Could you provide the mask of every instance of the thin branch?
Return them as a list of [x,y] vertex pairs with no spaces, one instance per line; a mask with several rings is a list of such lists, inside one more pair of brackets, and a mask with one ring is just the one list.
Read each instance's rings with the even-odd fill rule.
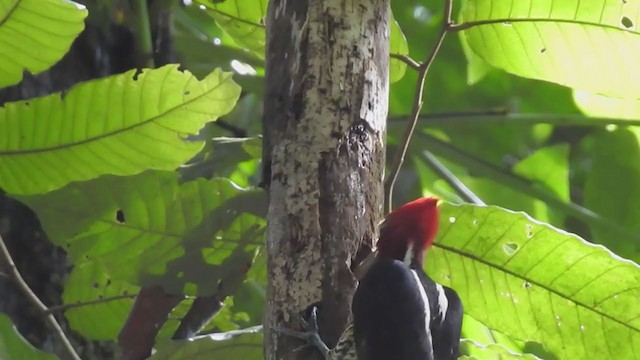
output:
[[62,311],[66,311],[70,309],[99,304],[125,299],[135,299],[137,294],[127,294],[125,295],[119,295],[111,297],[108,297],[100,299],[81,302],[74,303],[70,304],[58,305],[49,307],[44,313],[49,314]]
[[463,166],[478,176],[490,178],[497,183],[542,201],[565,214],[576,218],[586,223],[609,231],[620,239],[627,239],[635,242],[640,241],[640,236],[631,233],[626,229],[618,224],[609,220],[590,210],[572,202],[567,202],[557,197],[556,195],[545,189],[537,186],[532,182],[526,179],[503,170],[494,165],[465,152],[451,145],[425,133],[420,133],[421,140],[423,144],[427,144],[429,149],[435,154]]
[[[421,114],[419,117],[419,121],[442,123],[446,124],[446,120],[451,119],[468,119],[487,118],[492,119],[494,118],[501,119],[509,114],[506,108],[498,107],[497,108],[469,110],[438,112],[429,114]],[[412,114],[389,116],[388,118],[388,122],[405,122],[409,120]],[[469,120],[470,122],[474,120]]]
[[588,21],[584,21],[572,19],[560,18],[530,18],[532,17],[519,18],[513,17],[515,18],[498,18],[464,22],[459,24],[455,24],[451,23],[448,27],[448,30],[453,32],[462,31],[478,26],[502,24],[505,25],[510,25],[514,23],[544,23],[565,24],[589,26],[597,26],[605,29],[620,30],[620,28],[614,25],[604,24]]
[[181,319],[180,324],[174,333],[172,337],[173,340],[186,339],[196,336],[201,329],[222,309],[225,296],[216,295],[206,297],[199,297],[195,299],[186,315]]
[[234,137],[244,138],[248,136],[248,132],[246,129],[239,127],[224,120],[220,119],[219,119],[213,123],[220,128],[230,132],[233,136]]
[[447,168],[429,151],[422,151],[422,157],[430,168],[444,180],[467,202],[478,205],[487,205],[475,194]]
[[[0,238],[0,254],[6,263],[11,277],[18,287],[32,304],[34,306],[43,313],[47,311],[48,309],[31,289],[22,277],[19,272],[1,236]],[[59,324],[53,315],[51,314],[46,316],[46,320],[53,329],[55,334],[59,337],[70,357],[75,360],[80,360],[80,358],[76,352]]]
[[421,64],[414,60],[410,57],[408,55],[402,54],[390,53],[390,57],[398,60],[403,62],[407,65],[413,69],[420,72]]
[[392,198],[393,188],[403,163],[407,151],[422,108],[422,100],[423,96],[425,79],[428,72],[431,67],[448,31],[448,28],[452,22],[451,18],[452,14],[452,0],[445,0],[445,11],[443,19],[443,24],[437,39],[426,59],[419,67],[418,76],[413,103],[411,121],[407,126],[399,147],[391,164],[391,170],[384,184],[384,207],[386,214],[392,210]]
[[[640,120],[603,117],[591,117],[584,115],[575,114],[569,115],[563,115],[543,113],[509,113],[503,109],[498,108],[496,109],[478,110],[436,113],[423,115],[419,116],[419,121],[426,127],[452,126],[467,125],[527,125],[546,124],[558,126],[579,126],[602,127],[609,125],[634,126],[640,126]],[[411,114],[391,117],[387,118],[390,123],[395,123],[410,121]]]

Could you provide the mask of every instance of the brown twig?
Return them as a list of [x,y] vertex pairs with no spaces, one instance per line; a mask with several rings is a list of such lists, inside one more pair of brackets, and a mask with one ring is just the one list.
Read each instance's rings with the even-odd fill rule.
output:
[[416,85],[412,110],[412,119],[407,126],[399,147],[391,164],[391,169],[384,185],[384,195],[385,211],[389,213],[392,209],[392,198],[393,188],[406,154],[422,108],[422,100],[423,96],[425,79],[428,72],[435,59],[436,56],[452,23],[452,0],[445,0],[445,10],[442,27],[435,43],[427,57],[418,67],[418,79]]
[[[32,305],[36,307],[40,312],[44,313],[48,311],[47,307],[30,288],[20,274],[1,236],[0,239],[0,253],[7,265],[10,276]],[[55,334],[59,337],[65,349],[70,357],[75,360],[80,360],[80,358],[71,344],[69,340],[53,315],[50,314],[46,316],[46,320],[53,329]]]
[[105,303],[112,301],[120,300],[125,299],[135,299],[136,294],[128,294],[124,295],[120,295],[93,300],[68,304],[52,306],[47,309],[44,313],[49,314],[62,311],[67,311],[67,310],[81,307]]
[[248,137],[248,131],[245,129],[237,126],[226,121],[222,119],[218,119],[217,121],[213,122],[215,125],[229,132],[233,135],[233,137],[243,138]]
[[[508,118],[516,114],[509,113],[507,109],[503,107],[495,107],[497,108],[453,111],[440,112],[425,114],[419,116],[419,121],[423,122],[448,123],[452,118],[454,122],[458,119],[473,119],[467,121],[472,121],[477,118],[483,119],[484,118]],[[406,115],[400,115],[388,117],[388,122],[405,122],[410,119],[411,114]]]
[[420,71],[420,68],[421,64],[416,61],[405,54],[401,54],[391,53],[389,57],[399,60],[403,62],[408,66],[417,71]]
[[174,333],[172,337],[173,340],[188,339],[198,334],[198,333],[223,307],[224,296],[216,295],[206,297],[199,297],[195,299],[191,307],[185,316],[181,319],[180,324]]

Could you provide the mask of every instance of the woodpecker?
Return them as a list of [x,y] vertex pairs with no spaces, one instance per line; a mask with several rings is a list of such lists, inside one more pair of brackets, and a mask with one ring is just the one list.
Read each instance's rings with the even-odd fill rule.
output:
[[428,197],[418,199],[406,204],[389,214],[381,224],[377,250],[356,270],[356,276],[360,281],[352,302],[353,321],[343,333],[334,349],[328,349],[317,334],[316,310],[313,309],[307,333],[281,330],[287,334],[305,339],[320,350],[327,360],[341,359],[378,360],[388,359],[405,360],[452,360],[458,358],[463,309],[461,300],[455,291],[432,280],[423,270],[424,253],[433,244],[438,225],[438,198]]
[[364,360],[387,359],[429,359],[442,360],[457,359],[459,355],[459,344],[463,310],[461,301],[455,291],[432,280],[423,270],[423,261],[426,250],[433,245],[438,226],[438,198],[427,197],[418,199],[404,205],[388,215],[381,225],[376,258],[360,282],[353,299],[352,306],[355,345],[357,349],[358,359]]

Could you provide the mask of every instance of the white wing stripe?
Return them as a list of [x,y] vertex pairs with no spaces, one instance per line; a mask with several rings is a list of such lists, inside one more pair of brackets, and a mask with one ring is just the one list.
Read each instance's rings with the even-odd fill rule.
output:
[[436,283],[436,288],[438,292],[438,306],[440,318],[440,323],[444,322],[447,310],[448,310],[448,300],[446,296],[445,292],[441,284]]
[[416,287],[419,289],[421,297],[423,301],[423,307],[425,312],[424,314],[425,318],[426,334],[429,340],[431,355],[430,359],[433,359],[433,349],[432,338],[430,328],[430,321],[431,317],[430,312],[430,307],[428,298],[424,288],[415,270],[411,269],[412,273],[416,282]]

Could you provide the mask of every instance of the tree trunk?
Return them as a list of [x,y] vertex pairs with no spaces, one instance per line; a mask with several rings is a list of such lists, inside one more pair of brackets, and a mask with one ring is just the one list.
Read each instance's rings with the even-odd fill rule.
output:
[[388,106],[389,5],[388,0],[299,0],[295,1],[271,0],[267,17],[266,90],[263,121],[265,181],[270,193],[267,246],[269,279],[268,300],[265,323],[265,350],[267,359],[311,358],[310,351],[291,352],[301,343],[272,330],[277,325],[300,330],[299,318],[311,305],[319,304],[320,335],[331,348],[350,319],[350,305],[356,282],[351,271],[359,251],[370,249],[377,234],[377,224],[381,218],[384,159],[384,139]]

